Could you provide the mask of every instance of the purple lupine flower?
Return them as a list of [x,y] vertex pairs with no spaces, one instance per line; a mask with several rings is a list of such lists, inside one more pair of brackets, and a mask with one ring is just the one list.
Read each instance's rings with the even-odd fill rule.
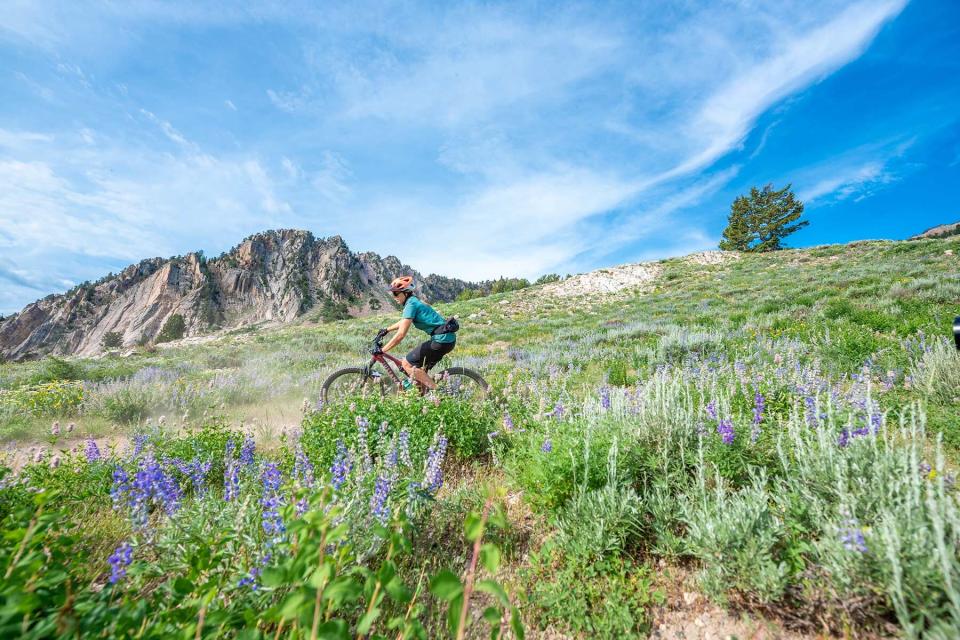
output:
[[88,462],[91,463],[101,460],[101,454],[96,442],[92,438],[88,438],[85,444],[85,448],[84,452]]
[[389,495],[392,488],[392,481],[389,476],[383,475],[379,475],[376,481],[374,492],[371,497],[370,504],[371,513],[380,523],[385,525],[389,519],[390,511],[389,505],[387,504]]
[[563,418],[565,409],[562,402],[558,401],[552,411],[549,415],[559,420]]
[[342,440],[337,440],[337,453],[331,468],[331,475],[332,473],[331,483],[334,489],[338,490],[345,484],[353,466],[351,459],[350,453],[346,448]]
[[445,454],[448,441],[445,436],[439,434],[434,446],[429,447],[427,458],[425,465],[424,485],[430,493],[436,493],[442,485],[443,480],[442,465]]
[[843,428],[838,439],[838,445],[840,448],[844,448],[849,445],[850,433],[847,428]]
[[115,584],[123,578],[126,574],[126,568],[132,563],[132,547],[128,542],[124,542],[116,548],[113,554],[109,556],[108,561],[111,567],[111,575],[108,582]]
[[254,464],[255,446],[255,442],[252,436],[246,435],[243,441],[239,456],[239,461],[242,466],[248,468],[252,467]]
[[224,474],[224,500],[228,502],[235,500],[239,494],[239,473],[240,469],[235,459],[227,459]]
[[421,483],[413,481],[409,483],[407,487],[408,499],[409,504],[413,504],[416,499],[421,488]]
[[238,583],[238,588],[249,587],[253,591],[258,590],[258,578],[261,570],[256,567],[251,569],[248,575],[240,579]]
[[811,395],[805,395],[804,401],[806,410],[805,415],[808,426],[813,427],[818,427],[818,418],[816,408],[816,398]]
[[401,463],[407,466],[411,466],[412,464],[409,447],[410,433],[405,429],[400,431],[399,436],[398,449],[399,447],[399,458]]
[[712,400],[706,405],[705,409],[709,418],[712,420],[717,420],[718,418],[716,408],[716,402]]
[[761,429],[760,425],[762,421],[765,407],[765,400],[762,394],[758,391],[755,395],[755,402],[753,410],[753,421],[751,431],[751,443],[756,443],[761,433]]
[[515,425],[512,418],[509,413],[505,413],[503,419],[503,424],[505,431],[509,432],[513,431]]
[[238,587],[242,587],[249,586],[253,592],[259,589],[258,579],[262,572],[262,567],[264,567],[270,562],[272,555],[268,551],[260,561],[258,566],[251,568],[247,575],[238,582]]
[[182,492],[173,474],[167,472],[152,456],[148,455],[142,461],[130,485],[129,496],[129,503],[131,510],[131,516],[135,527],[145,527],[151,506],[158,506],[164,509],[168,515],[172,515],[179,508]]
[[118,465],[115,468],[112,475],[113,479],[113,484],[111,488],[110,493],[113,504],[113,508],[118,511],[127,501],[127,497],[130,489],[129,484],[129,477],[125,470]]
[[755,402],[753,410],[753,424],[759,424],[762,422],[765,408],[765,398],[758,390],[755,395]]
[[371,468],[372,464],[370,456],[368,438],[368,429],[369,423],[367,419],[361,416],[357,416],[356,421],[358,431],[357,435],[360,458],[360,468],[365,473]]
[[845,526],[841,530],[841,540],[845,549],[849,551],[856,551],[861,553],[865,553],[869,550],[866,543],[863,531],[858,522],[855,518],[850,518],[845,522]]
[[874,434],[878,433],[884,422],[884,415],[881,413],[870,413],[870,426]]
[[546,453],[550,453],[553,449],[552,442],[550,438],[546,438],[543,442],[541,446],[541,452]]
[[601,388],[600,393],[601,408],[604,410],[609,410],[611,405],[610,392],[609,387],[605,386]]
[[285,527],[282,518],[279,513],[279,509],[282,505],[280,489],[282,482],[282,475],[275,463],[266,463],[261,478],[263,490],[261,499],[262,515],[262,526],[265,533],[268,537],[267,541],[268,545],[280,539],[285,531]]
[[194,458],[193,462],[187,463],[179,459],[174,459],[171,461],[179,471],[189,478],[197,495],[202,495],[206,489],[206,476],[212,465],[211,461],[201,462],[198,458]]
[[735,436],[735,432],[733,426],[732,419],[727,418],[719,421],[717,427],[717,431],[725,445],[730,445],[734,442]]
[[395,474],[399,456],[398,446],[396,437],[394,439],[390,449],[387,453],[385,461],[386,467]]
[[312,488],[314,483],[314,467],[304,451],[301,445],[298,444],[295,451],[294,468],[294,478],[299,485],[306,488]]
[[145,445],[147,441],[147,435],[143,434],[138,434],[133,436],[133,443],[134,447],[130,457],[133,459],[137,459],[142,452]]

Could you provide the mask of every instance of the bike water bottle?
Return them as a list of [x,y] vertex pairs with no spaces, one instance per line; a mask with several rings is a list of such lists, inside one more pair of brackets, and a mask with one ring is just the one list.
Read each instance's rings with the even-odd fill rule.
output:
[[412,388],[413,384],[412,383],[409,379],[404,379],[401,384],[401,385],[404,390],[408,390]]

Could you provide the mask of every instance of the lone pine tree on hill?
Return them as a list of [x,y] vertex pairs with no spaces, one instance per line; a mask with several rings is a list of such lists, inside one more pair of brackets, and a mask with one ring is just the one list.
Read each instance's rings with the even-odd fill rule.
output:
[[762,190],[752,187],[749,196],[739,196],[732,204],[727,227],[723,233],[723,239],[719,244],[720,250],[732,250],[750,252],[763,252],[779,250],[785,248],[781,240],[809,224],[806,220],[799,220],[804,208],[803,203],[796,199],[790,184],[779,190],[775,190],[772,184],[767,184]]

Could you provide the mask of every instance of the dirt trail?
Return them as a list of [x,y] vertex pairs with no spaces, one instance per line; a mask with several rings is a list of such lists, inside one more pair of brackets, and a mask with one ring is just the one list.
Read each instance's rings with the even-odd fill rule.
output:
[[697,590],[694,576],[685,568],[667,565],[662,559],[658,564],[658,586],[667,593],[664,605],[653,608],[650,639],[661,640],[825,640],[833,636],[796,632],[785,629],[781,623],[755,615],[724,610],[711,602]]

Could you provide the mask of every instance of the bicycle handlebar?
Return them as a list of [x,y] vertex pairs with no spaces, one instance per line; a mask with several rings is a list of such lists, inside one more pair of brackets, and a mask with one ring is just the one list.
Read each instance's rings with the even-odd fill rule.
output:
[[372,354],[377,354],[382,352],[382,338],[387,335],[388,331],[384,330],[380,330],[377,334],[376,338],[374,339],[371,351]]

